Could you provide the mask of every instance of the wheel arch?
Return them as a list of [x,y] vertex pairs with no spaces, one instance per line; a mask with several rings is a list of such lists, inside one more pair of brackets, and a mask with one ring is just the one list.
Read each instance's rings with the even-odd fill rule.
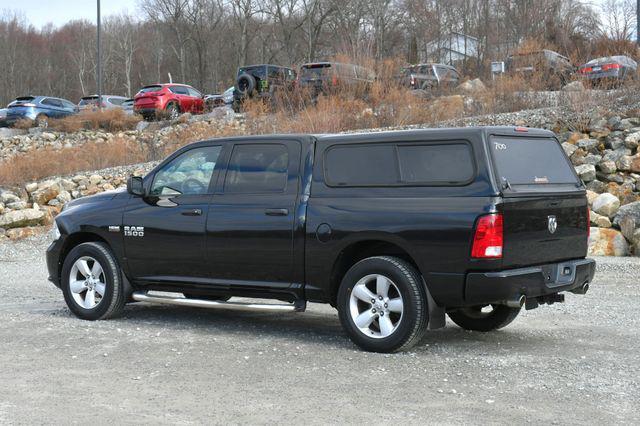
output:
[[335,306],[338,291],[342,278],[353,265],[363,259],[374,256],[379,256],[383,255],[397,257],[404,260],[416,268],[421,275],[424,275],[415,259],[411,254],[411,250],[401,241],[393,236],[383,235],[370,235],[359,239],[350,241],[341,248],[334,260],[329,278],[328,294],[331,304]]

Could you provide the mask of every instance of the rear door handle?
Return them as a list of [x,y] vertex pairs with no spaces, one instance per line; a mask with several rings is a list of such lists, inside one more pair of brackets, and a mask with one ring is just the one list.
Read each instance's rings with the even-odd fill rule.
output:
[[284,208],[278,208],[274,209],[266,209],[264,213],[268,216],[287,216],[289,213],[288,209]]
[[189,209],[181,212],[182,215],[187,216],[201,216],[202,214],[202,210],[200,209]]

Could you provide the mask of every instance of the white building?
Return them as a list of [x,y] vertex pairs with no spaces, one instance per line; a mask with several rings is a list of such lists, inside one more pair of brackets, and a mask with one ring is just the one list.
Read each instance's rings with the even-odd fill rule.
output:
[[432,41],[426,44],[425,49],[423,53],[424,57],[420,58],[422,62],[435,62],[453,65],[461,61],[478,58],[479,54],[479,40],[474,37],[456,32],[452,32],[448,35],[443,37],[439,40]]

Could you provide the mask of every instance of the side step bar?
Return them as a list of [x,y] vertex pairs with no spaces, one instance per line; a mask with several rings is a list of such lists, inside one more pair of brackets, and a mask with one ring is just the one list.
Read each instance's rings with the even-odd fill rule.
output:
[[209,308],[228,308],[253,311],[258,310],[289,312],[304,312],[306,308],[306,301],[302,300],[291,304],[263,304],[240,302],[218,301],[214,301],[199,299],[189,299],[181,297],[175,297],[160,295],[150,295],[146,292],[139,291],[132,294],[132,298],[136,301],[143,302],[183,306]]

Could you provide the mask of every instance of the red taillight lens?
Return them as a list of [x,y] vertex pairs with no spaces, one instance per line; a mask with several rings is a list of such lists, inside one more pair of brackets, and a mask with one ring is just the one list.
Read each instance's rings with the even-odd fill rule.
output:
[[614,69],[618,69],[621,67],[620,64],[614,63],[612,64],[606,64],[602,66],[602,70],[605,71],[611,70]]
[[580,68],[580,73],[585,74],[592,72],[592,68],[590,67]]
[[471,256],[476,259],[494,259],[502,257],[503,245],[503,218],[502,214],[498,213],[481,216],[478,220],[476,224],[474,237]]

